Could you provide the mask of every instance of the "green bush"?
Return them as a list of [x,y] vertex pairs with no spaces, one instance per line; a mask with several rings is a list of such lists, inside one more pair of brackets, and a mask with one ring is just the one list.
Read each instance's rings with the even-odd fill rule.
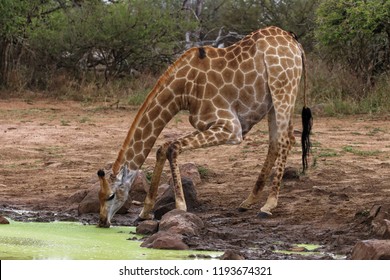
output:
[[43,20],[39,18],[35,19],[29,30],[29,38],[31,46],[35,49],[40,61],[46,64],[53,64],[70,69],[76,72],[99,66],[104,73],[106,79],[116,76],[124,72],[128,73],[133,68],[140,70],[149,70],[158,71],[161,66],[172,61],[175,52],[183,49],[180,45],[185,31],[191,23],[180,16],[176,1],[166,1],[164,6],[159,1],[145,0],[130,0],[126,1],[118,1],[113,4],[106,4],[101,1],[86,2],[80,7],[74,7],[52,13]]
[[389,70],[390,62],[390,1],[376,0],[364,1],[366,0],[323,0],[317,11],[317,20],[316,37],[319,42],[319,50],[322,56],[330,62],[342,63],[346,68],[368,86],[372,86],[375,82],[377,77]]

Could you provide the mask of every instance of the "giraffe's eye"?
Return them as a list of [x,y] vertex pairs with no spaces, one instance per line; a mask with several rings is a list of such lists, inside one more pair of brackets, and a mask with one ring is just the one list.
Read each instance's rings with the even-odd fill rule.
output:
[[115,193],[111,194],[106,200],[106,201],[110,201],[110,200],[114,199],[115,195]]

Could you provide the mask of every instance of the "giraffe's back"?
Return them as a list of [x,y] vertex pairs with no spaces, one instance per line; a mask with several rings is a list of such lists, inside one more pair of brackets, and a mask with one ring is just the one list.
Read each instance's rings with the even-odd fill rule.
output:
[[[186,68],[186,83],[188,108],[191,114],[190,122],[199,129],[207,129],[209,124],[221,118],[235,118],[239,119],[244,134],[249,131],[252,126],[258,122],[265,116],[272,106],[271,90],[275,87],[296,87],[299,82],[300,74],[302,67],[301,54],[298,43],[291,34],[277,27],[269,27],[252,33],[230,47],[222,48],[205,47],[192,49],[187,52],[184,68]],[[274,83],[270,84],[270,76]]]

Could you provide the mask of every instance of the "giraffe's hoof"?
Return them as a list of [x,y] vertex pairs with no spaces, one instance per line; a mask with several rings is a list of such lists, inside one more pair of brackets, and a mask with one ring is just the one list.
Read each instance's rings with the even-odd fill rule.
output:
[[258,213],[257,218],[261,219],[265,219],[271,217],[272,215],[273,214],[269,213],[261,211],[261,212]]
[[248,208],[240,207],[238,208],[238,212],[245,212],[249,210]]
[[137,226],[142,222],[148,220],[140,217],[139,217],[134,221],[134,225]]

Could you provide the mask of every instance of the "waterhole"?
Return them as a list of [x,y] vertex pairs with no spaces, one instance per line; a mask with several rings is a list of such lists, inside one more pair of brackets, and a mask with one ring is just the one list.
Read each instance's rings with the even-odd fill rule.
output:
[[9,225],[0,225],[0,259],[4,260],[15,259],[29,260],[30,259],[60,259],[83,260],[121,260],[125,259],[138,260],[158,260],[162,259],[166,260],[185,259],[192,258],[200,255],[215,258],[221,255],[221,252],[163,250],[150,249],[140,247],[142,236],[131,233],[136,231],[134,227],[121,227],[99,228],[94,225],[85,225],[75,222],[55,222],[47,223],[10,221]]

